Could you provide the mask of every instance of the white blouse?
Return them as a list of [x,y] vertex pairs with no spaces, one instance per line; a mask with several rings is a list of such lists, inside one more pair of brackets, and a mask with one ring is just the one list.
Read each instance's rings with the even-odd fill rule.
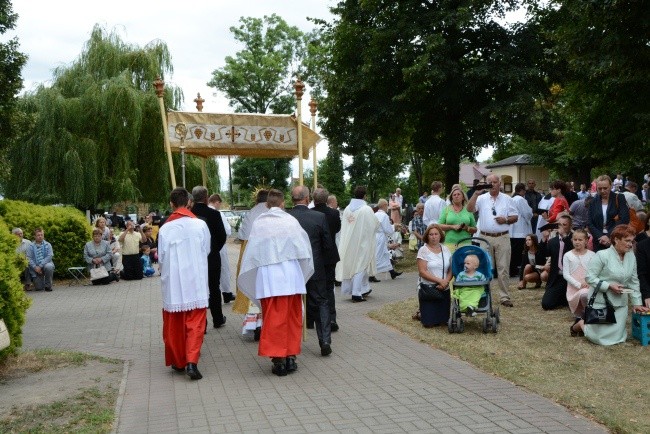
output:
[[[434,253],[425,245],[418,250],[417,259],[421,259],[427,261],[427,271],[435,277],[446,278],[451,264],[451,254],[449,250],[445,245],[441,245],[442,249],[441,253]],[[419,278],[425,283],[435,283],[423,278]]]

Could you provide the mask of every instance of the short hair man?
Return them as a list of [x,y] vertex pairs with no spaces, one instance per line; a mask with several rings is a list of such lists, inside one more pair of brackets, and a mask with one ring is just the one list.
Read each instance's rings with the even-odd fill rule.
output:
[[53,250],[51,244],[44,239],[44,230],[39,227],[34,230],[34,240],[26,251],[26,255],[28,262],[30,274],[36,291],[44,290],[48,292],[52,292],[52,280],[55,266],[52,261],[53,257]]
[[193,381],[203,378],[197,367],[206,327],[206,309],[209,304],[208,271],[208,256],[210,252],[211,236],[208,226],[203,220],[199,219],[187,208],[189,193],[182,187],[173,189],[170,195],[170,204],[173,211],[159,231],[158,250],[161,273],[161,286],[163,302],[163,339],[165,347],[165,364],[178,372],[185,372]]
[[[331,355],[331,319],[328,294],[326,264],[333,261],[334,257],[338,258],[338,254],[330,232],[328,223],[325,214],[309,209],[309,189],[304,186],[297,186],[292,189],[291,196],[295,207],[287,212],[296,219],[308,235],[311,245],[314,272],[306,284],[307,294],[307,308],[310,317],[314,320],[322,356]],[[318,196],[322,201],[322,193]]]
[[375,256],[376,244],[374,234],[380,224],[375,217],[372,208],[365,202],[366,186],[357,186],[354,190],[354,197],[344,211],[342,219],[341,237],[339,247],[340,260],[336,267],[336,280],[341,281],[341,293],[346,294],[351,294],[353,303],[365,301],[363,294],[370,293],[369,276],[376,274],[376,260]]
[[208,191],[206,187],[202,186],[195,186],[192,190],[192,196],[194,200],[192,211],[196,217],[206,222],[210,232],[211,238],[211,246],[208,258],[208,280],[210,296],[209,297],[209,305],[214,328],[220,328],[225,324],[226,318],[223,314],[221,302],[220,282],[221,266],[221,260],[220,251],[224,246],[226,239],[226,233],[220,212],[208,206]]
[[558,219],[558,230],[556,235],[550,238],[548,231],[543,231],[539,246],[540,250],[544,252],[544,256],[551,258],[550,269],[544,294],[542,298],[541,305],[544,310],[550,310],[569,305],[566,297],[567,283],[563,276],[563,258],[565,254],[573,249],[572,238],[572,220],[570,216],[566,215],[561,215]]
[[427,200],[424,207],[423,220],[424,224],[428,227],[429,225],[438,223],[440,215],[446,204],[445,200],[441,198],[442,188],[443,184],[439,181],[434,181],[431,185],[431,194]]
[[258,216],[252,223],[248,245],[244,252],[241,268],[237,281],[242,292],[257,305],[261,307],[264,323],[261,332],[258,355],[271,358],[273,364],[272,373],[279,376],[284,376],[297,369],[296,356],[301,352],[302,326],[302,295],[307,293],[305,283],[314,272],[311,244],[308,235],[295,218],[284,211],[284,196],[281,191],[270,189],[267,199],[268,211]]
[[491,186],[487,194],[482,194],[486,190],[477,190],[468,201],[467,208],[468,212],[478,212],[479,216],[478,223],[480,230],[480,236],[487,237],[490,243],[490,253],[498,275],[497,279],[501,304],[508,307],[513,307],[508,290],[509,282],[509,266],[511,258],[511,250],[509,230],[511,225],[518,221],[518,212],[514,205],[512,198],[500,191],[501,182],[497,175],[491,174],[485,179]]
[[324,214],[328,224],[330,236],[334,247],[325,258],[326,286],[331,323],[331,331],[334,332],[338,331],[339,327],[336,321],[336,313],[334,287],[335,285],[335,268],[340,258],[337,247],[336,238],[340,232],[341,226],[341,219],[340,214],[336,207],[332,208],[326,204],[332,198],[336,202],[336,196],[330,195],[326,189],[322,188],[316,188],[313,193],[314,206],[313,210]]

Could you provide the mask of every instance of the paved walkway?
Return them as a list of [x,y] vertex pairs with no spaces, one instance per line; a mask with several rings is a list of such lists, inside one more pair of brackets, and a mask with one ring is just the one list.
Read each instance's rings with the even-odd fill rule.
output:
[[[101,287],[57,286],[52,293],[30,293],[35,301],[29,311],[23,339],[25,349],[48,348],[77,350],[129,361],[118,405],[117,432],[123,433],[324,432],[385,433],[482,433],[497,432],[532,433],[607,432],[604,428],[548,400],[505,381],[483,373],[468,364],[414,340],[369,318],[364,314],[383,304],[413,296],[416,283],[416,274],[405,274],[398,279],[375,284],[370,302],[353,304],[346,299],[339,299],[337,308],[341,330],[333,335],[333,355],[321,358],[315,333],[312,329],[298,359],[299,371],[284,378],[271,375],[271,361],[257,356],[257,346],[252,339],[241,335],[241,315],[230,314],[230,304],[223,309],[228,318],[226,326],[218,330],[210,328],[206,336],[199,365],[204,379],[191,382],[186,375],[174,373],[164,366],[164,353],[161,335],[161,300],[158,276],[135,282],[121,282]],[[230,263],[235,263],[239,246],[229,243]]]

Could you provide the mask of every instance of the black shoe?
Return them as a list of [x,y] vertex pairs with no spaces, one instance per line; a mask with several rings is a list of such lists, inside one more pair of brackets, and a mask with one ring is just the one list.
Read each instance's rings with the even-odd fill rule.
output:
[[337,323],[335,322],[331,322],[331,332],[335,332],[339,330],[339,327]]
[[402,272],[397,272],[393,270],[390,270],[391,279],[395,280],[394,279],[402,274]]
[[177,367],[173,365],[171,365],[172,371],[173,369],[176,373],[177,372],[181,373],[185,371],[185,368],[179,367]]
[[309,329],[314,329],[315,325],[314,321],[307,321],[306,324],[306,328]]
[[365,299],[361,296],[352,296],[352,302],[361,302],[368,301]]
[[296,357],[289,356],[291,357],[287,357],[285,366],[287,373],[291,373],[296,371],[297,369],[297,364],[295,358]]
[[287,374],[286,361],[284,358],[278,358],[273,362],[272,373],[278,376],[286,376]]
[[368,291],[362,294],[362,297],[365,298],[373,291],[371,290]]
[[203,378],[201,373],[200,373],[196,364],[192,363],[188,363],[186,370],[187,375],[193,380],[198,380]]
[[219,328],[223,327],[226,323],[226,317],[224,314],[223,318],[223,322],[222,320],[221,324],[214,324],[214,328]]
[[222,293],[223,299],[223,303],[226,304],[231,303],[229,302],[234,301],[235,297],[232,293]]
[[336,281],[336,279],[334,283],[335,287],[340,287],[342,283],[340,281]]
[[369,282],[371,282],[378,283],[382,281],[379,280],[375,278],[377,277],[373,276],[370,276],[369,278]]
[[52,292],[53,289],[51,287],[47,287],[43,289],[47,292]]
[[330,344],[322,344],[321,347],[321,355],[324,356],[329,356],[332,352],[332,350]]

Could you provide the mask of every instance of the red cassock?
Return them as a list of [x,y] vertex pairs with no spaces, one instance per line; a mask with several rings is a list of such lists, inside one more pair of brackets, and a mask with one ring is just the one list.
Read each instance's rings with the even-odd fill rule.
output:
[[206,308],[201,308],[188,311],[178,312],[168,312],[163,310],[163,339],[165,346],[165,360],[166,366],[184,367],[189,363],[198,364],[202,344],[206,327]]
[[302,326],[302,299],[300,294],[272,297],[261,299],[263,322],[259,344],[258,355],[268,357],[285,357],[300,354],[301,350]]

